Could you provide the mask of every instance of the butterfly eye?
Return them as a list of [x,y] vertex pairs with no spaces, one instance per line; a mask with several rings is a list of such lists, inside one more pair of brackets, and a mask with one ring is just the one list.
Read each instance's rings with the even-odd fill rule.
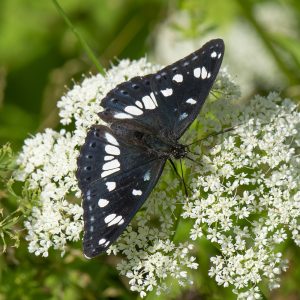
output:
[[118,99],[114,98],[113,98],[110,100],[114,103],[117,103],[118,101]]
[[128,95],[128,92],[124,90],[121,90],[121,93],[124,95]]
[[85,166],[85,170],[90,171],[91,170],[91,166],[87,166],[86,168]]
[[87,160],[88,159],[92,159],[94,157],[91,155],[86,155]]
[[133,83],[132,88],[136,90],[139,89],[139,85],[135,84],[134,85]]
[[90,144],[90,147],[95,148],[96,147],[96,143],[94,142]]

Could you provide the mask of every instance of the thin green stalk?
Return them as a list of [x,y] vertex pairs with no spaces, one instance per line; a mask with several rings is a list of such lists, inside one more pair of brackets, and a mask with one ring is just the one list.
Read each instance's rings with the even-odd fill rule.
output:
[[72,23],[62,8],[59,4],[57,0],[52,0],[52,1],[59,12],[65,21],[68,26],[73,32],[78,39],[81,44],[87,55],[96,67],[101,74],[105,74],[104,68],[101,65],[93,52],[85,40],[77,30]]

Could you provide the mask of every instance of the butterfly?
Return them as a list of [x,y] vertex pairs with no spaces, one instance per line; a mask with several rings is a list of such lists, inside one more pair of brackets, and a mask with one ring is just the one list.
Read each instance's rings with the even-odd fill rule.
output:
[[76,173],[78,184],[83,196],[83,210],[84,230],[83,247],[84,255],[88,258],[94,257],[105,251],[121,234],[152,191],[161,175],[166,161],[171,158],[184,158],[187,154],[187,147],[179,143],[179,139],[197,116],[206,99],[219,71],[224,54],[224,43],[222,39],[215,39],[208,42],[198,50],[153,74],[135,77],[118,85],[107,94],[101,101],[102,111],[97,115],[109,125],[94,125],[89,130],[77,161],[78,168]]

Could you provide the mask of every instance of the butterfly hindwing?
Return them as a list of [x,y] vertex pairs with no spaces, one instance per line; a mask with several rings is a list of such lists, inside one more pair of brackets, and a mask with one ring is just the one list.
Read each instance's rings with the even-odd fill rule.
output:
[[129,146],[120,138],[115,136],[111,130],[105,126],[95,126],[89,132],[78,160],[78,167],[77,176],[83,195],[84,225],[84,252],[87,257],[93,257],[106,250],[111,243],[115,241],[147,198],[158,180],[165,164],[165,159],[158,159],[144,153],[144,149],[136,146]]

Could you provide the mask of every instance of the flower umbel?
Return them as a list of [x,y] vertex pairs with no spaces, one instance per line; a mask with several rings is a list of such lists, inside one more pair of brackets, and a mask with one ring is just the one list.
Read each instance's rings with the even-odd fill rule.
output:
[[[299,154],[300,136],[299,132],[300,116],[296,106],[289,100],[282,100],[278,94],[272,93],[267,97],[255,97],[246,105],[238,104],[239,90],[225,70],[219,74],[212,93],[197,120],[188,131],[183,142],[191,142],[202,136],[235,125],[235,130],[216,137],[210,137],[190,147],[196,162],[186,161],[185,176],[191,191],[188,200],[184,195],[180,184],[170,167],[166,167],[159,184],[131,224],[115,244],[110,247],[107,254],[122,255],[123,259],[117,267],[121,274],[127,276],[132,290],[139,292],[141,297],[155,289],[157,294],[168,290],[168,278],[176,279],[179,285],[192,284],[190,269],[197,269],[198,265],[192,255],[197,249],[197,239],[204,236],[219,250],[219,254],[211,258],[209,274],[219,285],[230,286],[240,299],[259,299],[260,293],[258,286],[262,281],[268,282],[270,289],[279,287],[279,275],[287,268],[287,262],[276,246],[291,238],[300,247],[300,194],[299,187],[300,161]],[[29,251],[39,255],[47,256],[50,247],[64,251],[69,243],[79,239],[83,228],[80,194],[75,177],[76,159],[89,127],[102,121],[96,116],[100,109],[101,99],[118,84],[135,76],[156,72],[159,68],[142,59],[138,61],[122,61],[104,75],[93,76],[74,86],[58,103],[62,125],[74,124],[75,128],[71,133],[63,129],[59,132],[49,129],[26,140],[18,160],[19,170],[15,177],[30,184],[30,188],[41,190],[40,200],[25,223],[28,233]],[[193,220],[193,225],[184,242],[175,242],[174,238],[180,219]]]

